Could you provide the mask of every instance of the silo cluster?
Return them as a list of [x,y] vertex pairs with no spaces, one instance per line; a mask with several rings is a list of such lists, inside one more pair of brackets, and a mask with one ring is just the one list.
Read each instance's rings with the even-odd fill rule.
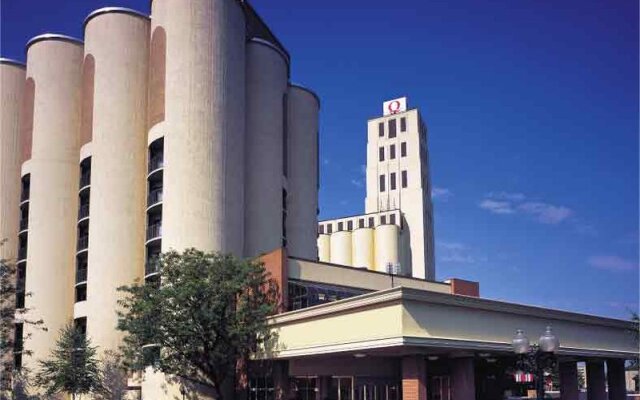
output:
[[156,0],[152,2],[152,17],[125,8],[104,8],[91,13],[84,22],[84,41],[61,35],[41,35],[28,42],[26,65],[3,59],[0,63],[2,121],[0,127],[0,236],[8,238],[0,256],[16,259],[26,291],[34,293],[22,307],[33,308],[49,329],[45,332],[33,330],[28,345],[34,356],[24,364],[46,357],[60,328],[72,320],[103,350],[115,349],[122,339],[116,329],[117,287],[154,277],[153,261],[161,251],[193,247],[251,257],[285,246],[290,255],[311,258],[316,256],[318,169],[319,98],[310,90],[290,82],[290,55],[247,2],[234,0]]

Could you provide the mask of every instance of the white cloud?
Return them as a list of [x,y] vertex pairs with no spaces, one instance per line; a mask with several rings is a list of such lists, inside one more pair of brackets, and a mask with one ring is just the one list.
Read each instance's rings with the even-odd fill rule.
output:
[[362,179],[351,179],[351,183],[355,186],[361,188],[364,186],[364,183]]
[[463,244],[455,242],[447,242],[437,241],[436,244],[437,247],[440,247],[444,249],[451,250],[461,250],[467,248]]
[[486,195],[487,199],[488,198],[499,200],[518,201],[522,201],[527,197],[522,193],[518,193],[506,192],[503,191],[499,192],[491,192]]
[[479,205],[479,207],[489,211],[490,212],[496,214],[512,214],[516,212],[512,205],[510,201],[499,201],[488,199],[484,199]]
[[448,188],[433,187],[431,193],[432,200],[433,199],[441,200],[446,202],[453,194]]
[[454,253],[440,257],[440,261],[449,263],[472,264],[476,262],[475,258],[469,255],[464,255],[457,253]]
[[599,256],[593,256],[588,259],[588,263],[595,268],[612,271],[629,271],[638,269],[638,262],[629,260],[616,256],[606,255],[601,255]]
[[540,202],[527,202],[518,206],[518,209],[524,212],[532,215],[536,217],[537,221],[546,224],[558,224],[573,215],[573,211],[567,207],[561,206],[557,206]]

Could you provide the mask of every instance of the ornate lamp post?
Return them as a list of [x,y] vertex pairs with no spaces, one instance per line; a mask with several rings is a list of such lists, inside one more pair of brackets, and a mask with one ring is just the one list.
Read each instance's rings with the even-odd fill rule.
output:
[[513,351],[518,357],[516,368],[519,370],[533,373],[535,377],[535,386],[538,400],[544,399],[544,372],[548,370],[555,370],[557,361],[555,354],[559,347],[559,340],[553,333],[550,326],[547,326],[545,333],[539,339],[538,344],[531,345],[528,339],[522,330],[517,330],[512,342]]

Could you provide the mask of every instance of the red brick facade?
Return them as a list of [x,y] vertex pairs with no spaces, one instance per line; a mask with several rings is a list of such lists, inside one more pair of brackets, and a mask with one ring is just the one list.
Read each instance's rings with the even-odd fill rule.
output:
[[402,396],[403,400],[427,400],[426,375],[427,375],[426,366],[426,359],[422,356],[407,356],[402,359]]

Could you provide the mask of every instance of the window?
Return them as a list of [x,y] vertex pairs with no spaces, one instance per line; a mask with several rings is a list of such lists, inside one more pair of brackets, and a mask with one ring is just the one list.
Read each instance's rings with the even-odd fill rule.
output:
[[76,286],[75,291],[75,302],[79,302],[86,301],[87,299],[87,287],[86,283],[84,283]]
[[353,231],[353,221],[348,221],[347,224],[347,230],[351,231],[352,229]]
[[319,225],[319,234],[324,234],[324,225]]
[[403,116],[400,120],[400,128],[401,132],[406,132],[406,118],[404,117]]
[[406,142],[402,142],[401,145],[401,157],[406,157]]
[[364,219],[362,218],[360,218],[358,222],[358,228],[364,228]]
[[385,156],[384,147],[382,146],[380,147],[379,148],[379,161],[383,161],[385,160]]
[[395,159],[396,157],[396,148],[394,144],[393,144],[391,145],[390,146],[390,159]]
[[395,119],[391,119],[388,121],[389,127],[389,138],[393,138],[396,137],[396,121]]
[[396,216],[395,214],[391,214],[390,217],[390,224],[395,225],[396,223]]
[[401,183],[403,188],[406,188],[408,184],[407,173],[407,171],[402,171],[401,174]]
[[273,400],[276,398],[275,393],[275,386],[272,378],[267,376],[260,377],[254,377],[249,380],[248,400]]
[[75,329],[79,331],[82,335],[86,335],[87,329],[87,318],[85,317],[81,317],[83,318],[78,318],[74,320],[74,325]]
[[373,217],[369,217],[368,224],[369,228],[373,228],[374,226],[374,219]]
[[384,137],[384,123],[382,122],[380,123],[379,124],[379,137]]
[[385,217],[384,215],[380,217],[380,222],[382,225],[386,224],[386,215]]
[[338,229],[336,230],[341,231],[342,231],[344,226],[343,223],[344,222],[338,222]]
[[381,192],[385,192],[385,177],[384,175],[380,175],[379,180],[379,191]]
[[333,226],[332,224],[328,224],[327,227],[327,233],[330,234],[331,234],[333,230]]
[[396,173],[391,173],[390,176],[390,190],[395,190],[396,188]]

